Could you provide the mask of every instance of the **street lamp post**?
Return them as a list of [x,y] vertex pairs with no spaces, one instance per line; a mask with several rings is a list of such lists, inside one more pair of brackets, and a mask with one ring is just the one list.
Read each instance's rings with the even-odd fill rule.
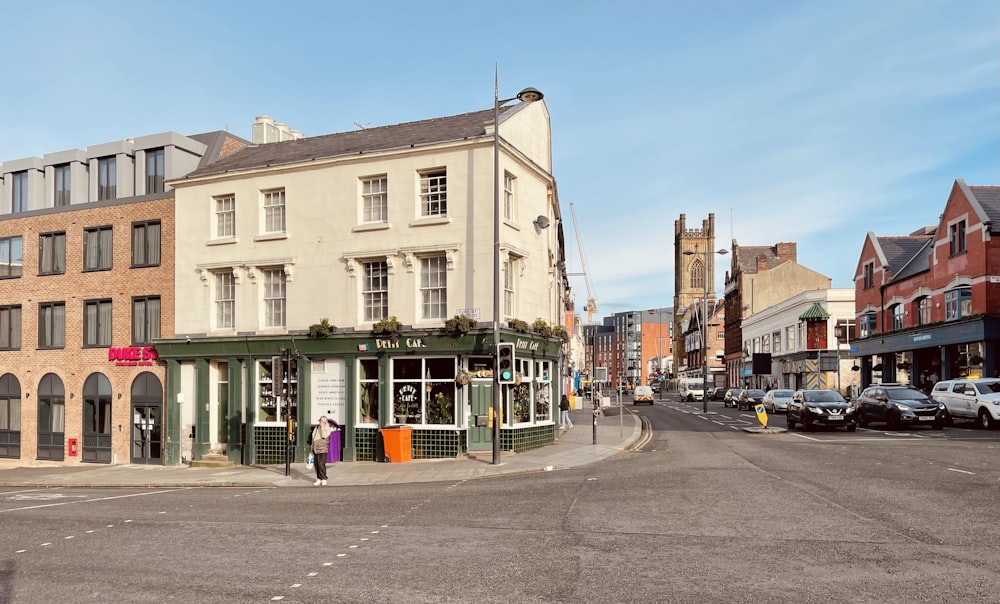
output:
[[492,443],[492,465],[500,465],[500,415],[502,399],[498,367],[497,346],[500,342],[501,300],[501,267],[500,234],[501,217],[500,190],[501,184],[499,118],[500,107],[506,103],[514,100],[529,103],[541,100],[544,95],[536,89],[528,87],[522,90],[513,98],[499,99],[498,88],[498,76],[495,72],[493,130],[494,170],[493,179],[493,242],[494,246],[493,255],[493,346],[494,368],[492,411],[493,420]]
[[[708,288],[709,274],[708,265],[709,259],[713,252],[707,248],[705,251],[699,251],[697,242],[694,251],[686,250],[682,253],[685,255],[696,255],[701,254],[704,258],[703,295],[703,314],[701,320],[701,343],[702,365],[703,389],[703,413],[708,413],[708,367],[707,344],[708,312]],[[723,255],[728,253],[726,249],[721,249],[713,253]]]

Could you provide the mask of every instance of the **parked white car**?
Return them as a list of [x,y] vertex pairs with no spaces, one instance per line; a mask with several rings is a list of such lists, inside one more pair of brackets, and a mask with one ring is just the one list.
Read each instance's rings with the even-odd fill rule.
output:
[[934,386],[931,393],[933,399],[944,404],[949,418],[962,418],[976,420],[983,429],[991,429],[1000,427],[1000,378],[985,378],[973,379],[961,378],[957,379],[939,381]]

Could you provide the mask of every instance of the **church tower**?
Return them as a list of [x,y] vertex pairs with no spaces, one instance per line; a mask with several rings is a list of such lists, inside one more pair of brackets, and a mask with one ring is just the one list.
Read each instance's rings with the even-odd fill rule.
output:
[[[715,213],[709,213],[707,220],[702,221],[701,229],[689,229],[686,225],[686,215],[682,214],[675,222],[674,261],[675,271],[673,348],[675,369],[686,365],[687,355],[683,327],[688,321],[688,310],[693,302],[702,302],[705,297],[705,284],[708,288],[708,303],[711,307],[716,299],[714,290],[715,230]],[[686,250],[695,254],[684,254]]]

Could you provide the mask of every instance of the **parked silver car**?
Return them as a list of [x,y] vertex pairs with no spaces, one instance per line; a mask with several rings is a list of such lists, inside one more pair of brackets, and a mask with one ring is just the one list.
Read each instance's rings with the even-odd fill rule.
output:
[[769,412],[774,413],[779,411],[783,412],[787,411],[787,405],[791,402],[794,392],[787,389],[775,389],[767,392],[763,400],[765,407]]

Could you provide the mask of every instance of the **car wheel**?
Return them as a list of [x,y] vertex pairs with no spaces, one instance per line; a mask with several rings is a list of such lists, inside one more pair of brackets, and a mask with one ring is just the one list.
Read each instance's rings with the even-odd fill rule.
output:
[[979,423],[982,428],[988,430],[994,429],[996,427],[996,423],[988,411],[982,408],[979,413]]
[[787,429],[790,430],[794,429],[795,425],[795,421],[788,415],[786,415],[786,421]]
[[935,430],[942,430],[944,426],[944,422],[942,421],[937,421],[933,422],[932,427]]
[[886,419],[886,426],[887,430],[894,431],[899,430],[900,426],[899,422],[894,414],[890,413]]
[[946,408],[944,414],[943,423],[948,426],[952,426],[954,422],[953,418]]
[[811,425],[805,417],[803,417],[802,420],[802,430],[805,432],[810,432],[812,431],[812,427]]
[[857,419],[857,422],[859,426],[863,428],[867,428],[868,424],[867,420],[864,414],[864,413],[859,412]]
[[848,425],[847,424],[846,428],[848,432],[855,432],[857,428],[857,424],[856,423],[852,423]]

